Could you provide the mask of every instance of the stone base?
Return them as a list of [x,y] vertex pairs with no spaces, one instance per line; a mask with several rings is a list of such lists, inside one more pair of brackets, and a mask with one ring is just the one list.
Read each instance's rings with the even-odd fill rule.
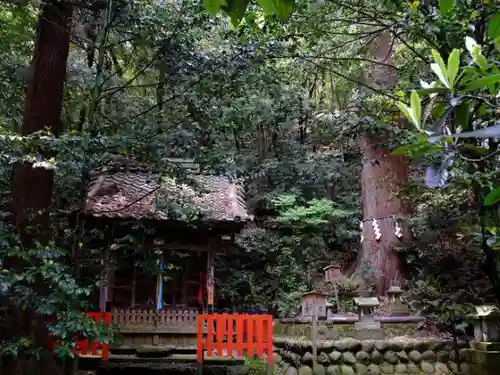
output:
[[368,329],[372,329],[370,330],[376,329],[374,330],[380,329],[382,328],[381,323],[377,321],[373,320],[362,320],[360,321],[355,323],[354,326],[355,330]]
[[484,351],[500,351],[500,343],[498,342],[485,342],[472,341],[470,344],[471,349],[475,350]]
[[409,316],[410,314],[410,312],[408,307],[409,306],[400,304],[401,305],[395,304],[390,307],[390,315],[393,316]]
[[384,340],[385,338],[385,334],[383,329],[381,328],[359,328],[354,330],[354,338],[358,340]]

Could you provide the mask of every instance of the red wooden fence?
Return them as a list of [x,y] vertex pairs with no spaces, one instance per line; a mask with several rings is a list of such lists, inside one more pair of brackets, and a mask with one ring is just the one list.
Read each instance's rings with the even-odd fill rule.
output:
[[[76,355],[87,355],[98,356],[100,355],[103,360],[108,360],[109,356],[109,344],[105,344],[96,342],[91,342],[87,339],[77,340],[72,352]],[[105,326],[108,327],[111,322],[111,313],[101,312],[84,312],[85,316],[92,318],[96,323],[104,322]],[[57,345],[57,343],[53,343],[53,346]]]
[[272,315],[254,314],[256,315],[244,314],[204,314],[197,317],[197,359],[200,363],[203,359],[203,351],[207,350],[207,357],[212,357],[215,349],[216,351],[216,356],[221,357],[225,356],[234,357],[236,352],[238,358],[242,358],[243,356],[252,357],[254,353],[260,356],[267,353],[267,360],[270,365],[273,361],[273,324]]

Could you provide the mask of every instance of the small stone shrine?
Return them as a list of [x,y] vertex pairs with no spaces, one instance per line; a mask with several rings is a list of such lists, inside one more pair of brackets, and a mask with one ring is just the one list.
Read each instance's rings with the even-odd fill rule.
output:
[[302,299],[302,317],[312,317],[316,311],[316,316],[319,318],[326,318],[327,314],[326,306],[327,302],[327,294],[316,291],[313,291],[303,294]]
[[358,313],[359,321],[355,323],[355,337],[359,340],[383,340],[385,336],[380,322],[375,321],[374,316],[374,308],[378,306],[379,304],[378,298],[374,297],[354,297],[354,302],[358,309]]
[[474,330],[474,341],[479,342],[500,342],[500,311],[498,307],[489,305],[483,305],[479,306],[475,306],[476,313],[468,316],[473,321]]
[[470,349],[466,350],[465,356],[468,360],[470,374],[491,375],[499,373],[500,359],[500,311],[497,306],[485,305],[475,306],[476,313],[468,316],[472,321],[474,328],[474,341],[470,341]]
[[390,308],[390,316],[410,316],[410,311],[408,305],[402,301],[402,295],[403,291],[399,286],[395,285],[391,285],[387,292],[391,303]]

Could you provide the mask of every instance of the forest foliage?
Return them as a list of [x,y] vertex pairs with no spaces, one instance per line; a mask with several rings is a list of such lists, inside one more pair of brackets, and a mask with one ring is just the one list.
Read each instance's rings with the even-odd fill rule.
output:
[[[53,2],[3,1],[0,5],[0,138],[1,149],[0,182],[1,213],[0,254],[4,266],[0,275],[1,299],[37,316],[57,316],[50,333],[66,341],[60,356],[68,356],[75,332],[111,340],[78,313],[87,306],[91,289],[99,288],[101,280],[82,278],[81,269],[100,275],[100,249],[93,248],[92,240],[104,233],[84,231],[70,219],[83,210],[82,192],[88,181],[88,172],[119,155],[147,163],[153,170],[182,179],[184,174],[164,160],[173,157],[193,158],[207,171],[245,179],[249,206],[258,220],[239,234],[229,255],[217,259],[218,298],[234,306],[275,304],[282,314],[296,308],[301,294],[315,287],[322,279],[321,269],[335,260],[349,269],[360,251],[360,172],[363,159],[358,142],[362,133],[388,133],[388,148],[410,159],[411,177],[403,197],[411,203],[411,216],[405,219],[415,235],[399,248],[413,308],[429,315],[431,324],[449,325],[444,309],[452,306],[462,313],[472,304],[499,299],[500,283],[497,252],[500,245],[498,157],[498,93],[500,81],[500,13],[496,5],[474,0],[410,2],[336,1],[227,1],[79,0],[72,3],[73,19],[59,134],[54,134],[54,123],[33,134],[21,134],[26,88],[33,78],[31,63],[41,13]],[[50,217],[50,231],[31,228],[29,246],[10,217],[13,165],[24,161],[55,174],[49,212],[31,214]],[[394,36],[397,88],[381,91],[359,78],[372,61],[371,40],[386,30]],[[27,355],[42,350],[20,326],[0,347],[0,355]],[[136,247],[144,229],[139,226],[120,242]],[[392,121],[400,110],[408,121]],[[74,258],[84,248],[84,258]]]

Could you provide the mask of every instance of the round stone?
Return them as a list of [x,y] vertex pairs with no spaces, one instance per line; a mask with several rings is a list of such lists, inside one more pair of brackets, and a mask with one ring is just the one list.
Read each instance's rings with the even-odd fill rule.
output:
[[326,375],[326,370],[324,366],[320,364],[316,364],[313,368],[313,374],[316,375]]
[[403,349],[407,352],[411,352],[409,351],[413,350],[413,343],[411,342],[405,342],[403,345]]
[[334,351],[334,341],[328,340],[329,341],[324,341],[322,347],[323,351],[330,353],[333,349]]
[[386,341],[382,340],[375,340],[374,345],[377,350],[382,352],[388,349],[388,343]]
[[302,363],[307,365],[311,365],[313,362],[313,357],[312,353],[308,352],[306,352],[302,358]]
[[401,342],[395,341],[392,341],[388,342],[388,349],[393,351],[398,352],[402,350],[403,350],[403,345]]
[[362,345],[361,341],[357,340],[351,340],[347,342],[349,343],[348,344],[347,349],[350,351],[355,353],[356,352],[361,349]]
[[342,352],[347,350],[349,346],[349,341],[347,340],[337,340],[339,341],[335,341],[334,344],[335,349]]
[[422,360],[430,362],[435,362],[437,358],[436,353],[432,351],[428,350],[422,353]]
[[422,360],[422,356],[421,353],[415,350],[412,350],[408,355],[409,359],[413,362],[418,363]]
[[383,354],[385,355],[383,356],[385,361],[390,364],[393,365],[397,364],[399,362],[397,354],[393,351],[391,350],[389,350]]
[[379,367],[381,371],[382,374],[387,375],[394,374],[395,370],[393,365],[386,362],[383,362]]
[[406,364],[400,363],[395,366],[395,370],[396,374],[402,374],[407,375],[408,371]]
[[421,372],[417,365],[413,363],[408,363],[407,366],[408,374],[420,374]]
[[450,372],[446,364],[440,362],[436,362],[438,363],[435,363],[435,373],[438,374],[449,374]]
[[364,351],[360,351],[356,353],[356,357],[357,361],[363,363],[367,364],[368,363],[370,358],[370,354]]
[[458,367],[456,363],[454,362],[448,362],[448,366],[447,366],[449,369],[451,373],[456,374],[458,371]]
[[313,372],[311,367],[304,365],[298,369],[298,375],[313,375]]
[[378,364],[382,362],[383,358],[382,354],[377,350],[374,350],[371,354],[370,358],[371,360],[374,364]]
[[438,352],[437,353],[437,359],[440,363],[441,362],[445,363],[449,361],[449,352],[442,350]]
[[342,359],[344,363],[352,365],[356,363],[357,362],[356,358],[353,353],[349,352],[344,352],[342,355]]
[[340,358],[342,357],[342,353],[338,351],[334,351],[329,354],[330,361],[333,363],[337,363],[340,362]]
[[364,351],[369,353],[373,351],[374,347],[374,341],[372,340],[366,340],[361,343],[361,349]]
[[432,342],[425,341],[421,341],[414,344],[415,351],[416,350],[422,353],[423,352],[429,349],[429,348],[432,344]]
[[368,370],[367,366],[363,364],[357,363],[355,366],[355,371],[356,375],[368,375]]
[[440,341],[434,341],[436,342],[432,342],[429,346],[429,349],[433,351],[439,351],[445,348],[446,344],[446,342]]
[[298,375],[298,371],[295,367],[291,366],[286,370],[286,371],[285,375]]
[[341,370],[339,365],[331,365],[327,367],[326,372],[327,375],[341,375]]
[[370,364],[367,369],[368,371],[368,375],[380,375],[381,373],[379,367],[375,364]]
[[400,362],[404,363],[408,363],[409,360],[408,357],[407,353],[403,350],[402,350],[397,353],[397,357],[398,356]]
[[428,374],[434,374],[434,368],[433,364],[429,362],[423,361],[421,364],[421,369],[423,373]]
[[324,365],[328,365],[330,361],[328,354],[324,352],[321,352],[318,356],[318,363],[320,363]]
[[292,363],[297,367],[299,367],[301,362],[301,356],[295,353],[292,353],[292,351],[289,358]]
[[465,363],[460,363],[460,372],[464,374],[469,374],[470,372],[470,368],[469,364]]
[[344,375],[356,375],[353,368],[350,366],[346,365],[342,365],[341,368],[341,374]]

